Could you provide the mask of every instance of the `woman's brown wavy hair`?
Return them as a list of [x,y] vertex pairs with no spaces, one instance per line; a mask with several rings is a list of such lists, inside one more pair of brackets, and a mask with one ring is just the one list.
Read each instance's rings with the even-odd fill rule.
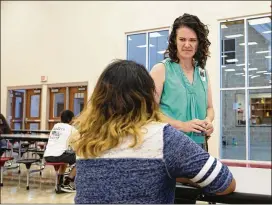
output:
[[172,26],[172,30],[169,37],[169,42],[168,47],[164,55],[169,57],[173,62],[179,63],[179,59],[177,55],[177,46],[176,41],[177,29],[181,28],[182,27],[187,27],[191,29],[196,33],[198,40],[198,48],[193,58],[197,63],[197,65],[204,69],[206,64],[207,58],[207,56],[208,58],[210,53],[209,51],[209,47],[211,44],[208,38],[209,31],[207,25],[205,25],[201,22],[197,16],[192,15],[185,13],[185,14],[175,19],[175,20]]
[[160,115],[158,106],[154,99],[155,87],[154,81],[153,81],[145,67],[132,61],[124,60],[117,60],[107,66],[99,78],[92,95],[87,106],[78,117],[74,120],[74,124],[78,131],[77,136],[73,136],[70,141],[70,144],[78,156],[86,158],[91,157],[97,157],[101,155],[106,151],[116,147],[125,137],[132,136],[134,140],[130,146],[132,148],[141,144],[143,135],[141,127],[153,121],[160,121]]

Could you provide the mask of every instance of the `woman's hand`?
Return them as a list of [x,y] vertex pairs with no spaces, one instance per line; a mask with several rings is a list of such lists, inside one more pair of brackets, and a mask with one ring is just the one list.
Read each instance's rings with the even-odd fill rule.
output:
[[209,136],[213,133],[214,130],[212,122],[208,119],[207,118],[204,120],[206,125],[206,129],[205,133],[208,137]]
[[176,128],[184,132],[193,132],[197,133],[206,132],[206,122],[203,120],[195,119],[190,121],[184,122],[179,122],[177,127],[176,125]]

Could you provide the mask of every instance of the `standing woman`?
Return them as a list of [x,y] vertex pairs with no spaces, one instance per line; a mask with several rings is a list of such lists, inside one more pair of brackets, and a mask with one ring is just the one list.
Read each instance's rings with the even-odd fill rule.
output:
[[166,53],[169,57],[154,66],[150,73],[156,85],[156,100],[159,105],[161,110],[165,116],[167,122],[177,129],[184,132],[199,145],[207,149],[205,146],[207,137],[211,135],[214,129],[213,128],[212,122],[214,118],[214,111],[213,107],[210,80],[205,67],[209,51],[210,42],[207,37],[209,32],[207,26],[202,23],[197,16],[191,15],[186,13],[182,16],[176,18],[173,24],[171,33],[169,37],[169,44]]

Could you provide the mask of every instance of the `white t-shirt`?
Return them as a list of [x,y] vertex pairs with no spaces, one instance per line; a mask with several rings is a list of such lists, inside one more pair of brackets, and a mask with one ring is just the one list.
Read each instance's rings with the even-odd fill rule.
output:
[[50,133],[49,138],[44,155],[44,157],[53,156],[61,156],[68,148],[68,139],[71,135],[73,133],[77,130],[72,126],[68,124],[64,123],[56,123]]

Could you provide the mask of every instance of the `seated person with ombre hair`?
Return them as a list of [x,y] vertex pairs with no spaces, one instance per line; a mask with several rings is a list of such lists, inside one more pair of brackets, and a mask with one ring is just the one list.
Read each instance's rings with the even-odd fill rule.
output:
[[202,188],[204,192],[211,194],[228,194],[235,190],[235,181],[227,166],[223,165],[188,137],[168,124],[163,123],[158,106],[154,98],[155,86],[153,81],[145,67],[132,61],[119,60],[108,65],[99,78],[87,107],[75,121],[75,125],[79,133],[70,138],[70,143],[77,156],[77,175],[75,182],[77,189],[75,203],[104,203],[148,203],[152,204],[167,203],[174,203],[176,178],[182,178]]

